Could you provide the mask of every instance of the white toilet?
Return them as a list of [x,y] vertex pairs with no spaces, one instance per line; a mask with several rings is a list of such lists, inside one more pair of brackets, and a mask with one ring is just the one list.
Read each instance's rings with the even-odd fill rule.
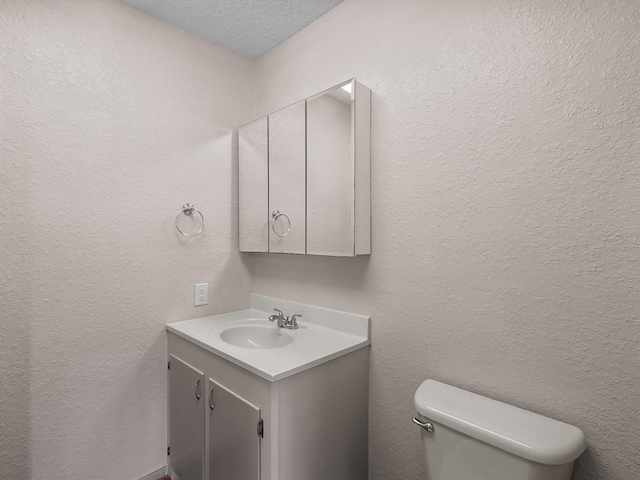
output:
[[494,400],[432,380],[425,380],[417,390],[413,399],[418,413],[413,422],[421,426],[426,476],[427,480],[570,480],[574,461],[586,449],[585,436],[579,428]]

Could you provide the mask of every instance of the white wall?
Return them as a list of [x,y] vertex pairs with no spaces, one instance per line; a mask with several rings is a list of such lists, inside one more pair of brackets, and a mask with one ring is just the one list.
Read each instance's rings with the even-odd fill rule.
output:
[[[234,128],[250,119],[252,62],[115,1],[8,1],[0,1],[0,317],[0,473],[10,479],[136,479],[166,464],[166,348],[164,326],[168,322],[248,307],[251,280],[237,248],[237,173]],[[177,233],[173,223],[179,208],[189,200],[202,211],[208,223],[202,235],[188,240]],[[209,282],[210,306],[193,307],[195,282]]]
[[[634,1],[347,1],[257,62],[254,113],[249,115],[252,67],[250,62],[114,1],[0,0],[0,400],[0,470],[6,478],[74,478],[135,479],[165,464],[165,323],[247,306],[251,280],[244,265],[253,263],[254,292],[372,315],[370,462],[372,479],[419,478],[422,469],[417,430],[411,424],[413,391],[424,378],[433,377],[575,424],[586,432],[590,446],[578,463],[575,479],[627,479],[640,477],[638,429],[640,272],[639,74],[640,4]],[[353,76],[372,89],[372,161],[373,253],[370,258],[342,259],[237,254],[235,127]],[[182,239],[173,228],[174,215],[186,200],[195,203],[207,217],[206,231],[196,239]],[[192,307],[194,282],[210,282],[210,307]]]
[[373,319],[370,430],[370,475],[375,479],[420,478],[422,471],[418,429],[411,424],[413,392],[424,378],[435,378],[580,426],[587,435],[589,448],[579,461],[574,478],[619,480],[640,478],[638,393],[640,389],[640,122],[640,3],[636,1],[398,1],[348,0],[256,62],[255,117],[265,114],[354,76],[372,90],[372,217],[373,253],[370,258],[336,259],[254,254],[253,292],[371,315]]

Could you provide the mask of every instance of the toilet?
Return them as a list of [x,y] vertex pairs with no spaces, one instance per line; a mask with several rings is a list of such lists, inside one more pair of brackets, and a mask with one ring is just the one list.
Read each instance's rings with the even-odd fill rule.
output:
[[577,427],[430,379],[423,382],[415,393],[414,402],[417,413],[413,420],[420,427],[427,480],[570,480],[575,459],[586,449],[586,443],[584,433]]

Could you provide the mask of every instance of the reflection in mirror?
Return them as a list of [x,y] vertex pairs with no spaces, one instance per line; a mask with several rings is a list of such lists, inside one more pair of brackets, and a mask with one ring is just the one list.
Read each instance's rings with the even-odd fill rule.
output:
[[[301,101],[269,115],[269,187],[268,191],[269,203],[269,252],[304,254],[306,229],[305,214],[305,101]],[[274,210],[280,214],[274,215]]]
[[307,99],[307,253],[311,254],[341,256],[354,256],[354,179],[353,156],[353,120],[352,94],[353,80],[339,86]]
[[268,161],[267,116],[246,125],[238,129],[239,147],[239,250],[247,252],[268,252],[268,229],[270,225],[268,221]]

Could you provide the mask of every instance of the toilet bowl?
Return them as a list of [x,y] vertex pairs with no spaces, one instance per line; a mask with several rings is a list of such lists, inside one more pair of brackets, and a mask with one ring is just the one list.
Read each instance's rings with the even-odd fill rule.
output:
[[577,427],[433,380],[425,380],[415,392],[414,401],[417,414],[413,421],[421,427],[422,443],[427,480],[570,480],[575,459],[586,449],[586,443],[584,433]]

